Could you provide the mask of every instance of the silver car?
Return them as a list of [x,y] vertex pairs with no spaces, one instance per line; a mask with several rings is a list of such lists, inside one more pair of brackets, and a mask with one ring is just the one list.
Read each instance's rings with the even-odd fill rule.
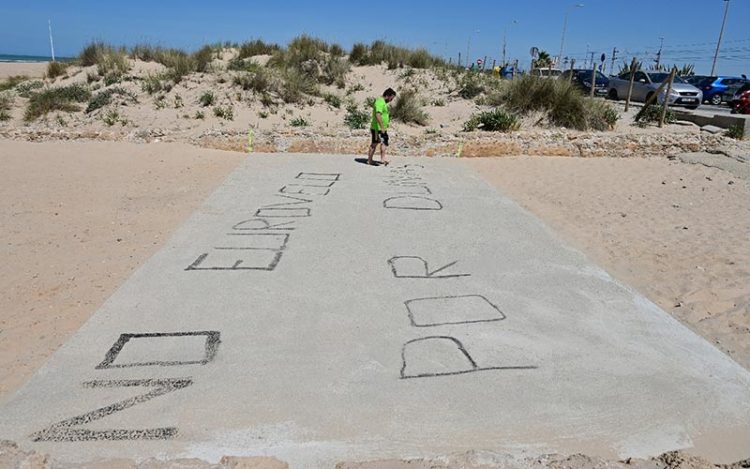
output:
[[[675,76],[668,100],[669,104],[675,106],[683,106],[694,110],[702,103],[703,97],[702,92],[694,86],[687,83],[682,78]],[[636,71],[631,99],[635,101],[644,102],[654,94],[663,81],[668,79],[670,73]],[[610,78],[608,96],[611,100],[626,99],[631,76],[630,72],[625,72],[619,76]],[[666,92],[666,87],[657,97],[657,103],[663,103]]]

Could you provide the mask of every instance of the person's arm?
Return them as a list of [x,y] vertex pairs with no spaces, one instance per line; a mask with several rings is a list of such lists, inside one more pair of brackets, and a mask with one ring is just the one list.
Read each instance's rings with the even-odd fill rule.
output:
[[376,119],[378,123],[380,132],[384,132],[386,131],[382,118],[382,114],[380,113],[376,113]]

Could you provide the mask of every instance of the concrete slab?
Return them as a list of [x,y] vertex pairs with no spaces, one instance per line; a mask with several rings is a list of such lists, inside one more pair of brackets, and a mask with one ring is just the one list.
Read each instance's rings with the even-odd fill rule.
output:
[[541,222],[492,189],[459,160],[408,159],[404,165],[368,167],[347,156],[252,155],[156,255],[140,268],[45,366],[0,411],[0,435],[67,461],[109,457],[199,457],[215,461],[223,455],[273,455],[299,468],[330,467],[337,460],[416,457],[477,449],[533,454],[585,452],[603,456],[645,456],[685,447],[721,462],[746,457],[750,442],[750,373],[635,292],[618,283],[576,251],[565,246]]

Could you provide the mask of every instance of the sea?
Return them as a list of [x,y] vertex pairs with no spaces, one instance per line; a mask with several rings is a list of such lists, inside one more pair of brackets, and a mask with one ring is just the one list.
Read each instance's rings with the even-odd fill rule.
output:
[[[0,54],[0,62],[21,62],[30,63],[48,62],[52,60],[50,56],[38,56],[24,55],[4,54]],[[56,57],[55,59],[62,62],[72,60],[72,58],[68,57]]]

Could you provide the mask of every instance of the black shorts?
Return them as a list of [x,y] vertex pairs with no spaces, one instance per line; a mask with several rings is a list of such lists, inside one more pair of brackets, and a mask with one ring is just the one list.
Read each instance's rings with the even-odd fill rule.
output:
[[371,129],[371,145],[374,146],[380,143],[386,146],[390,145],[389,144],[389,137],[387,132],[378,132],[377,130]]

